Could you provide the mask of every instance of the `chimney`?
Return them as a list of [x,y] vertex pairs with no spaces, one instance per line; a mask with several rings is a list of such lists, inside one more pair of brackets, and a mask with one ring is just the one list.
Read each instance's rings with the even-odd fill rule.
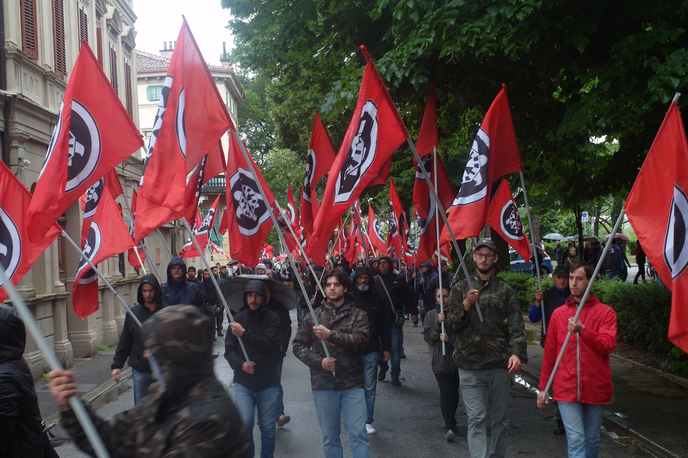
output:
[[163,42],[163,49],[158,51],[162,57],[171,58],[171,57],[173,50],[173,46],[171,40],[169,43],[169,47],[167,41]]
[[228,69],[229,69],[230,58],[229,57],[226,50],[226,42],[222,42],[223,51],[221,56],[220,57],[220,61],[223,68]]

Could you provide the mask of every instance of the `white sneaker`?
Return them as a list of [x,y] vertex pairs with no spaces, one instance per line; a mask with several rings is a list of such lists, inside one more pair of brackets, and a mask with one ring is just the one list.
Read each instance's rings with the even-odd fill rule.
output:
[[371,425],[373,424],[367,424],[365,425],[367,434],[374,434],[376,433],[376,429]]

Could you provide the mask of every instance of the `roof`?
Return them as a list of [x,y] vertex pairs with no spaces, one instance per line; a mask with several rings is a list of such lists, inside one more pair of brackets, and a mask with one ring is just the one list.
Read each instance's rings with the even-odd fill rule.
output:
[[[160,56],[136,49],[137,69],[141,71],[163,70],[169,67],[171,59],[167,57]],[[207,64],[209,69],[214,72],[216,71],[230,73],[234,73],[231,68],[215,65]]]

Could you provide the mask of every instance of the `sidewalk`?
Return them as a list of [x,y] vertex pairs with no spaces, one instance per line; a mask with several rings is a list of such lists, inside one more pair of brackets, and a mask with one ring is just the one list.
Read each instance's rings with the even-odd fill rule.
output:
[[[663,457],[688,457],[688,421],[686,421],[688,409],[688,380],[668,375],[664,376],[656,369],[618,357],[612,352],[611,363],[614,392],[611,403],[605,411],[604,426],[613,430],[618,434],[634,438],[645,444],[653,454]],[[537,387],[542,363],[543,349],[537,344],[528,345],[529,364],[522,366],[521,371],[525,377],[533,379]],[[527,334],[530,340],[539,342],[540,328],[527,324]]]

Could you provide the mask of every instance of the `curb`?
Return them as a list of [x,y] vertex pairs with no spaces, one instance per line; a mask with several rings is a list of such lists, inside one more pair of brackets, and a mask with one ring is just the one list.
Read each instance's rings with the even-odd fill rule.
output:
[[[88,405],[112,389],[117,384],[114,380],[110,379],[82,396],[81,399],[84,405]],[[43,419],[44,421],[45,427],[49,430],[60,423],[61,419],[61,412],[59,411]],[[131,368],[121,371],[120,382],[129,378],[132,377],[132,373]]]

